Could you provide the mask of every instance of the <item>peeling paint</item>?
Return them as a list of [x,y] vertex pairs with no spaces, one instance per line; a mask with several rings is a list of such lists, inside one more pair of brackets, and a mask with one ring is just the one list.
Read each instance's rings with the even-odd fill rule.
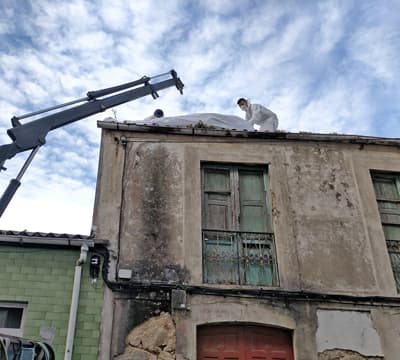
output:
[[272,215],[275,217],[279,217],[280,213],[281,212],[277,209],[276,200],[276,196],[274,192],[271,192],[271,201]]
[[317,309],[318,324],[318,328],[316,333],[317,347],[318,352],[323,352],[332,349],[346,349],[358,352],[364,356],[383,356],[383,352],[381,347],[381,343],[379,335],[375,328],[368,311],[325,310]]
[[318,353],[318,360],[383,360],[384,358],[385,357],[377,356],[365,356],[357,352],[351,350],[341,349],[329,349],[331,350],[326,350],[320,353]]

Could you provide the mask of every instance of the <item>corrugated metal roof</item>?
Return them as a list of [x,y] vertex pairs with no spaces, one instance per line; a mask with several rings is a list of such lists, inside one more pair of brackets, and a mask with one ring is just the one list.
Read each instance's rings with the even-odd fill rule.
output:
[[6,230],[0,230],[0,243],[10,243],[22,245],[41,245],[64,246],[69,246],[78,247],[85,243],[90,247],[94,246],[94,237],[85,235],[78,234],[56,233],[48,232],[50,233],[40,232],[31,232],[26,230],[22,231]]
[[93,236],[84,235],[78,234],[56,233],[36,232],[32,232],[25,230],[21,231],[9,230],[1,230],[0,228],[0,236],[6,235],[21,236],[33,237],[48,238],[55,238],[76,239],[93,239]]

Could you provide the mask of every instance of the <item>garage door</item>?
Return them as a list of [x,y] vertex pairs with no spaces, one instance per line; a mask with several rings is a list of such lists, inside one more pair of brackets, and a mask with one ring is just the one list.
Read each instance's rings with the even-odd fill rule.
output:
[[198,328],[198,343],[197,348],[198,360],[294,360],[292,348],[292,337],[290,332],[281,329],[257,326],[207,326]]

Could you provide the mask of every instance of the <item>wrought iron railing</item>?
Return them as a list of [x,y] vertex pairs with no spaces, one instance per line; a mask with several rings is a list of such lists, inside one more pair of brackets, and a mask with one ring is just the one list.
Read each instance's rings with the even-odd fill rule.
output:
[[392,268],[394,275],[398,291],[400,291],[400,240],[386,240],[388,251],[391,262]]
[[204,282],[218,284],[258,285],[259,286],[278,286],[278,277],[274,238],[274,234],[270,233],[248,232],[236,231],[214,230],[204,229],[202,233],[203,237],[203,274]]

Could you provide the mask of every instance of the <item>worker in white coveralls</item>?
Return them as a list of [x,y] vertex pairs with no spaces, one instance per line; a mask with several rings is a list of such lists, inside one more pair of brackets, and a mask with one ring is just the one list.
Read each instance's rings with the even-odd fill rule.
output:
[[278,118],[276,114],[270,110],[263,106],[258,104],[253,104],[247,99],[243,98],[239,98],[237,103],[241,110],[245,111],[246,114],[245,119],[250,122],[251,125],[255,125],[255,124],[260,126],[260,131],[268,131],[272,132],[277,130],[278,126]]

